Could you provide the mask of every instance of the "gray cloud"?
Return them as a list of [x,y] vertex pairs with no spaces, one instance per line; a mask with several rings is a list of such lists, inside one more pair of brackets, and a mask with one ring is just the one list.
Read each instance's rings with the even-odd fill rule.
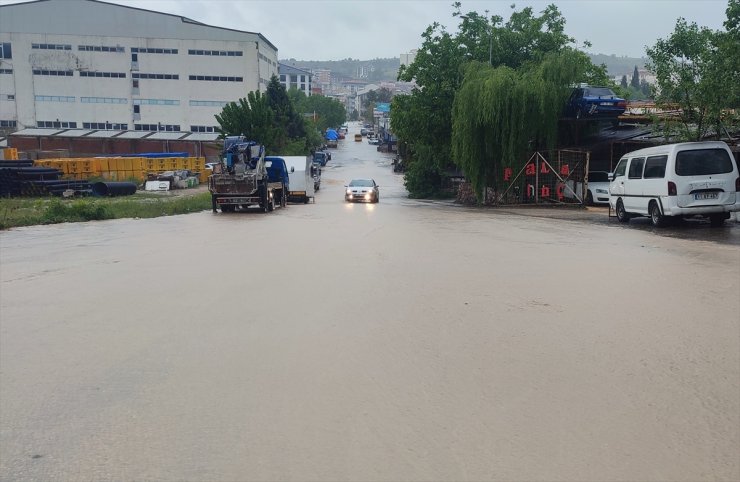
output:
[[[451,17],[453,0],[106,0],[110,2],[185,16],[207,24],[261,33],[279,48],[279,58],[295,58],[301,60],[336,60],[348,57],[366,59],[381,57],[395,57],[421,45],[421,33],[435,20],[451,30],[457,29],[457,21]],[[711,28],[721,28],[727,4],[726,0],[568,0],[564,1],[462,0],[463,11],[489,11],[507,18],[511,10],[510,5],[515,2],[518,10],[528,5],[540,12],[548,3],[556,3],[567,20],[566,31],[580,43],[586,40],[592,42],[592,52],[634,56],[644,56],[644,47],[669,34],[679,16]],[[0,4],[17,3],[9,0],[0,0]]]

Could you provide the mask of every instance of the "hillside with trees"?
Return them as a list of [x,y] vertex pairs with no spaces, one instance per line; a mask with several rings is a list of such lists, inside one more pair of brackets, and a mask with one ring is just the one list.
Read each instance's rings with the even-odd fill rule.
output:
[[[399,58],[378,58],[370,60],[351,59],[351,58],[335,61],[309,60],[297,60],[292,58],[279,61],[281,63],[297,67],[305,70],[320,69],[331,70],[335,76],[346,78],[357,78],[359,70],[364,66],[368,72],[367,81],[387,81],[391,82],[397,80],[400,63]],[[648,58],[642,58],[611,55],[599,53],[600,54],[587,54],[594,65],[604,64],[610,76],[622,75],[632,71],[635,66],[641,69],[645,68]]]

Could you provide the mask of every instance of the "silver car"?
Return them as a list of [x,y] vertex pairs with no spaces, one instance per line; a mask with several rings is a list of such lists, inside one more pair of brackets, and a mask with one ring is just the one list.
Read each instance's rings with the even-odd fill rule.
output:
[[379,201],[379,187],[373,179],[354,179],[346,186],[345,197],[345,201],[349,202],[362,201],[376,203]]

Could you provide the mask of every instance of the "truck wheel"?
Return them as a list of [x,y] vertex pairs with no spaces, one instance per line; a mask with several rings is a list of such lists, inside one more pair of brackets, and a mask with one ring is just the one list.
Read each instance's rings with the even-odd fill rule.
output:
[[309,202],[309,198],[310,197],[306,196],[304,198],[304,204],[308,204]]
[[285,208],[287,205],[287,190],[285,189],[284,188],[281,192],[281,200],[280,204],[281,208]]
[[268,207],[268,212],[270,212],[274,211],[275,206],[275,202],[274,197],[270,197],[269,196],[267,205]]
[[218,206],[217,201],[215,196],[212,196],[212,209],[213,213],[217,213],[218,209]]

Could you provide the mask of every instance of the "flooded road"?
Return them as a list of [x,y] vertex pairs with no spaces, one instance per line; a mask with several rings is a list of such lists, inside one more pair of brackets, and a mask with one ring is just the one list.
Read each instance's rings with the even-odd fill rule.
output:
[[[315,204],[296,205],[271,213],[197,214],[145,220],[121,220],[25,228],[0,233],[0,479],[5,480],[544,480],[740,480],[740,255],[736,225],[710,232],[702,226],[657,232],[639,223],[627,227],[598,219],[465,208],[406,199],[401,177],[391,173],[390,158],[366,143],[352,142],[352,128],[327,166]],[[351,178],[373,176],[381,187],[380,204],[344,204],[343,187]]]

